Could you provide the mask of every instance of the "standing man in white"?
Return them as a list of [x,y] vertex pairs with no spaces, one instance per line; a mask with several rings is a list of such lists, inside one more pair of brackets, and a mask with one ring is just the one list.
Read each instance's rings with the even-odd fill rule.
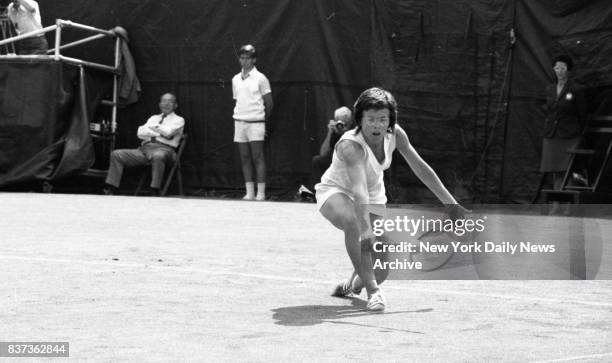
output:
[[[266,169],[264,151],[264,140],[266,133],[266,124],[269,120],[273,107],[273,101],[269,82],[265,75],[258,71],[255,66],[257,54],[255,49],[251,44],[240,46],[238,53],[241,72],[235,75],[232,80],[233,97],[236,101],[233,115],[235,128],[234,140],[238,145],[246,190],[243,200],[265,200],[265,185]],[[257,193],[255,196],[255,179],[257,183]]]

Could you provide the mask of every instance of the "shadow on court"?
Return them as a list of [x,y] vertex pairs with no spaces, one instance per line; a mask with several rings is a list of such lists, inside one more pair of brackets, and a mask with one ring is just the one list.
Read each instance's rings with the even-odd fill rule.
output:
[[[400,329],[367,324],[347,320],[351,318],[375,315],[366,311],[366,301],[354,297],[344,298],[351,301],[351,305],[345,305],[341,306],[335,305],[308,305],[285,307],[273,309],[273,319],[276,319],[275,324],[287,326],[310,326],[325,323],[353,325],[362,327],[379,328],[385,331],[395,331],[416,334],[426,334],[422,332]],[[384,315],[408,314],[433,312],[432,308],[424,309],[388,312]]]

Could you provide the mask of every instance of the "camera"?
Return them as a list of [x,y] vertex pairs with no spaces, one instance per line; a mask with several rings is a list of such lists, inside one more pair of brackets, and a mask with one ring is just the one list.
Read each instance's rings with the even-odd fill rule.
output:
[[344,122],[339,120],[340,121],[337,121],[335,125],[336,131],[340,132],[344,131],[345,126],[346,126]]

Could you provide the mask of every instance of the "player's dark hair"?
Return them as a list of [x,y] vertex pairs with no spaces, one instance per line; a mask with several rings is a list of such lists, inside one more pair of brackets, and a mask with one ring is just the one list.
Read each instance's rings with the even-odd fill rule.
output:
[[373,109],[373,110],[389,109],[389,125],[388,132],[393,132],[397,117],[397,104],[395,99],[391,93],[379,87],[373,87],[362,92],[355,102],[353,114],[356,126],[355,134],[361,131],[362,125],[362,119],[364,111]]
[[568,71],[571,71],[573,67],[573,63],[572,58],[566,55],[560,55],[553,58],[552,63],[553,68],[557,62],[561,62],[566,64]]
[[257,53],[255,48],[254,46],[250,44],[246,44],[246,45],[241,46],[239,50],[238,51],[238,56],[245,54],[249,55],[251,58],[255,58],[257,57]]

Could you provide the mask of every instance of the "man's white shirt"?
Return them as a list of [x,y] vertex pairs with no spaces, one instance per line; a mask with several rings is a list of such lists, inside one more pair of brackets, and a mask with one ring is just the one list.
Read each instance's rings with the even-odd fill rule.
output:
[[[150,117],[145,124],[139,127],[137,133],[138,138],[144,141],[150,141],[152,137],[155,137],[157,141],[176,148],[178,145],[183,132],[185,122],[183,117],[179,116],[172,112],[165,117],[162,124],[160,124],[163,114],[157,114]],[[150,126],[154,126],[159,124],[159,128],[166,133],[175,133],[173,137],[169,139],[164,137],[159,133],[149,128]]]
[[242,80],[242,72],[235,75],[232,80],[232,85],[233,97],[236,101],[233,118],[242,121],[261,121],[265,120],[265,106],[263,100],[264,95],[271,93],[271,89],[269,81],[263,74],[253,67],[249,72],[246,78]]

